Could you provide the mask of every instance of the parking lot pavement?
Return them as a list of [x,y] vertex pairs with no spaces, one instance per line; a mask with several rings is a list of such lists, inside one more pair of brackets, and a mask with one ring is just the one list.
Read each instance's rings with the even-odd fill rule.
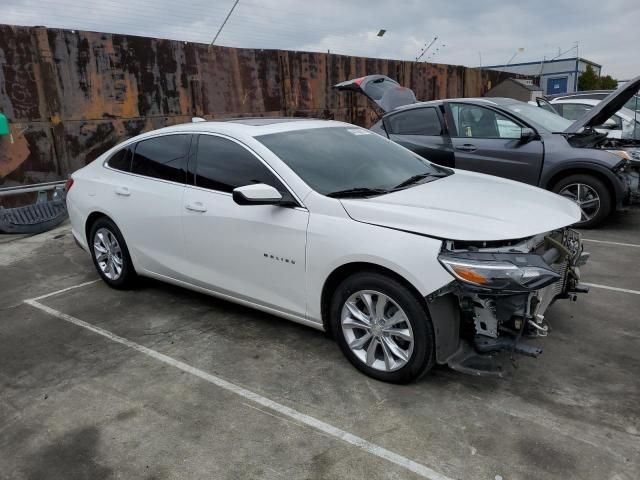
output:
[[[554,331],[542,342],[545,352],[538,360],[519,358],[516,374],[506,379],[480,379],[439,368],[419,382],[408,386],[387,385],[367,378],[352,368],[332,341],[320,332],[256,311],[150,280],[131,292],[113,291],[99,281],[44,298],[35,307],[22,301],[97,279],[88,256],[75,246],[67,226],[48,233],[0,244],[0,473],[9,478],[351,478],[392,479],[416,478],[451,479],[636,479],[640,466],[640,350],[640,295],[597,287],[576,303],[558,302],[547,314]],[[587,241],[593,259],[584,270],[585,282],[640,292],[640,248]],[[638,245],[640,210],[623,217],[638,228],[626,230],[616,222],[602,230],[583,233],[587,239]]]

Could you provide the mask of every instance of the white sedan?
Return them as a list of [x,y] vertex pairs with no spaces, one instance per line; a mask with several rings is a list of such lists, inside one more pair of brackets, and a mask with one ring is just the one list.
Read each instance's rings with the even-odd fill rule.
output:
[[415,380],[438,362],[470,373],[496,373],[484,361],[502,350],[536,356],[542,351],[524,340],[548,334],[544,311],[557,298],[574,296],[579,290],[577,265],[585,260],[578,234],[566,227],[580,220],[580,209],[571,201],[547,191],[505,179],[437,166],[383,137],[353,125],[331,121],[268,118],[184,124],[150,132],[125,141],[74,173],[68,183],[67,202],[74,238],[90,254],[101,278],[114,289],[128,287],[140,274],[247,305],[331,333],[349,360],[361,371],[380,380],[400,383]]
[[[607,133],[609,138],[624,139],[640,139],[640,128],[639,113],[626,107],[622,107],[600,126],[596,127],[596,130],[602,133]],[[558,114],[569,120],[576,120],[601,102],[602,100],[581,98],[559,98],[550,100],[550,103]]]

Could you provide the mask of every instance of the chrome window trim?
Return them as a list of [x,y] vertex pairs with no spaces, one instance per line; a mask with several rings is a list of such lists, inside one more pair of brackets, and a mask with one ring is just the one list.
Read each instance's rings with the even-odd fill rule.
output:
[[[228,135],[215,132],[193,132],[194,135],[206,135],[218,137],[230,140],[246,150],[251,154],[275,176],[282,184],[292,196],[298,204],[298,207],[308,210],[299,197],[281,176],[254,150],[249,146],[235,138]],[[196,185],[187,185],[187,187],[195,187],[204,190],[231,195],[231,193],[209,188],[199,187]],[[198,177],[197,176],[194,171],[194,177]],[[197,155],[197,149],[196,151],[196,157]]]
[[[108,162],[113,156],[124,148],[143,141],[155,138],[172,135],[188,135],[192,136],[201,135],[208,135],[223,138],[234,142],[249,152],[273,174],[283,185],[299,205],[293,208],[308,211],[308,210],[300,198],[280,175],[254,150],[249,146],[235,138],[228,135],[215,132],[202,131],[177,132],[170,132],[154,135],[137,140],[131,139],[125,143],[120,144],[118,149],[113,152],[108,158],[103,161],[102,166],[107,169],[118,173],[146,179],[189,188],[231,196],[231,193],[219,190],[189,185],[186,181],[182,183],[156,178],[117,169],[109,166]],[[190,151],[187,154],[189,157]]]

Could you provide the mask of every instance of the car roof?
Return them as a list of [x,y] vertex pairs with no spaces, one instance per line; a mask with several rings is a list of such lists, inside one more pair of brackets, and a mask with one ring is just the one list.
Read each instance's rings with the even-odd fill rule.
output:
[[[575,98],[563,98],[561,99],[556,99],[552,100],[551,105],[564,104],[580,104],[594,106],[598,105],[602,100],[591,99]],[[635,118],[634,111],[626,107],[622,107],[613,115],[618,115],[626,119],[630,120]]]
[[601,102],[601,100],[595,99],[584,98],[576,97],[570,98],[562,98],[552,99],[551,103],[554,104],[575,104],[575,103],[595,106]]
[[286,122],[295,121],[302,121],[309,120],[308,118],[296,117],[240,117],[236,118],[229,118],[225,119],[215,120],[213,121],[229,122],[242,124],[246,125],[257,126],[268,125]]
[[165,127],[139,135],[136,140],[142,139],[160,134],[177,133],[213,133],[226,134],[231,136],[240,135],[255,137],[268,134],[309,129],[335,127],[341,127],[362,128],[351,124],[337,121],[292,117],[246,117],[206,121],[197,121]]
[[603,95],[605,96],[611,93],[614,90],[587,90],[583,91],[579,91],[568,93],[561,93],[549,95],[547,97],[548,99],[571,98],[583,96],[596,95]]
[[454,98],[435,100],[422,102],[418,102],[398,107],[390,112],[389,114],[400,111],[428,106],[437,106],[442,105],[443,102],[453,102],[474,104],[481,105],[493,105],[498,106],[509,105],[517,103],[524,103],[515,99],[503,97],[475,97],[473,98]]

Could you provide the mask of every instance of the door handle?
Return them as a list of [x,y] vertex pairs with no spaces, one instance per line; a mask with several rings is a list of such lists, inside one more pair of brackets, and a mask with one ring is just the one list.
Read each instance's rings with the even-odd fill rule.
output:
[[200,202],[192,202],[194,203],[189,203],[184,206],[188,210],[196,212],[206,212],[207,210],[206,206]]
[[472,152],[478,149],[477,148],[475,145],[469,144],[464,144],[455,147],[456,149],[461,151]]
[[130,190],[126,187],[119,186],[121,187],[115,187],[115,193],[120,196],[126,196],[126,197],[130,196]]

